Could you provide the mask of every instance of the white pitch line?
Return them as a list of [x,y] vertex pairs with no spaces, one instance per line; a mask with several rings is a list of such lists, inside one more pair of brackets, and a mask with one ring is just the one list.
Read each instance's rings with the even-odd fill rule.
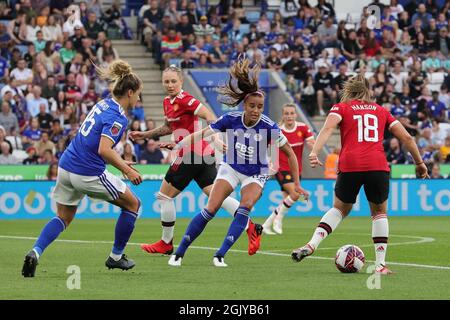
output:
[[[394,265],[403,266],[423,268],[443,270],[450,270],[450,267],[444,266],[425,265],[419,264],[407,263],[393,262],[389,262],[390,265]],[[108,241],[100,241],[78,240],[72,240],[58,239],[54,242],[74,243],[91,244],[111,244],[114,242]],[[0,239],[5,239],[28,240],[36,240],[36,237],[12,236],[0,235]],[[291,257],[291,254],[276,253],[274,252],[258,251],[258,254],[272,256]],[[215,251],[219,248],[207,247],[191,246],[189,247],[193,249],[206,250],[211,250]],[[312,256],[308,259],[327,260],[334,260],[334,258],[324,257]],[[230,252],[243,253],[247,253],[247,251],[245,250],[231,249]],[[131,242],[126,245],[140,246],[140,243],[131,243]],[[376,261],[366,260],[366,262],[374,262]]]

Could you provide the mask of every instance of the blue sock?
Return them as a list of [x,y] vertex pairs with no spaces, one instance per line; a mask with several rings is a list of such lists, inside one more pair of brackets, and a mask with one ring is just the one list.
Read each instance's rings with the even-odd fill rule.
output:
[[244,230],[247,224],[249,217],[248,218],[249,209],[245,207],[239,207],[237,210],[233,220],[230,226],[226,237],[220,249],[216,252],[216,256],[224,257],[225,255],[231,247],[238,239]]
[[117,221],[115,229],[115,239],[112,251],[113,254],[120,255],[122,254],[129,239],[134,229],[135,223],[138,216],[136,213],[122,209],[122,211]]
[[177,249],[175,254],[179,256],[183,257],[190,244],[200,235],[208,223],[214,216],[205,209],[204,208],[201,212],[194,217],[188,226],[181,242]]
[[42,230],[40,235],[32,248],[37,252],[40,257],[45,249],[58,237],[61,232],[65,230],[66,227],[64,221],[59,217],[55,217],[50,220]]

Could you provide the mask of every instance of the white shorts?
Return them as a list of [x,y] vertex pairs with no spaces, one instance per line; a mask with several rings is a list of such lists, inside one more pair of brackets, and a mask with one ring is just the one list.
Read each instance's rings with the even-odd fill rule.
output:
[[215,180],[221,179],[227,181],[231,185],[234,190],[240,182],[242,188],[252,183],[256,183],[263,188],[266,182],[270,176],[268,175],[258,175],[248,176],[238,172],[226,163],[222,162],[220,166]]
[[118,199],[121,193],[125,193],[127,186],[122,180],[105,170],[101,176],[85,176],[76,174],[69,172],[58,166],[58,171],[57,182],[53,192],[53,199],[58,203],[71,206],[77,206],[85,195],[95,199],[111,201]]

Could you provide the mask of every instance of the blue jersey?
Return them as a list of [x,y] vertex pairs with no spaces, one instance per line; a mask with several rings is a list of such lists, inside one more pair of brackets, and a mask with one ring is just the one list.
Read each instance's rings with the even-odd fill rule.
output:
[[63,154],[58,165],[68,171],[76,174],[88,176],[100,176],[104,171],[106,166],[105,162],[98,152],[101,136],[105,136],[113,141],[115,146],[120,140],[122,135],[127,128],[128,122],[125,112],[119,104],[113,99],[110,98],[100,101],[94,106],[82,124],[75,137]]
[[243,122],[244,112],[230,112],[223,115],[215,122],[210,125],[211,129],[217,132],[226,132],[226,141],[228,149],[223,160],[239,173],[249,176],[264,174],[269,174],[268,166],[269,158],[269,145],[278,146],[283,146],[287,141],[277,124],[263,114],[259,121],[251,127],[247,127]]

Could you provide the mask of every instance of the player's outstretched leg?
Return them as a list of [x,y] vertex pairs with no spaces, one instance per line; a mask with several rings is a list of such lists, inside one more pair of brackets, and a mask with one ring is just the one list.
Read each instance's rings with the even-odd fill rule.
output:
[[[255,223],[249,218],[245,229],[247,233],[248,239],[248,254],[253,255],[259,250],[261,241],[261,237],[263,229],[263,226]],[[239,207],[239,201],[231,197],[227,197],[223,202],[221,207],[227,211],[233,218],[235,214]]]
[[163,194],[164,193],[159,192],[157,198],[159,200],[161,209],[161,222],[163,231],[162,232],[162,239],[154,243],[150,244],[142,244],[141,248],[148,253],[155,254],[165,254],[170,255],[173,251],[173,245],[174,227],[176,219],[176,211],[174,201],[174,199]]
[[172,266],[181,266],[181,262],[184,255],[191,243],[202,233],[206,226],[209,221],[214,217],[215,213],[211,213],[205,208],[198,214],[193,218],[188,226],[180,244],[177,249],[175,253],[170,258],[168,264]]
[[343,218],[343,216],[340,210],[333,207],[323,216],[310,241],[305,245],[297,249],[293,250],[291,255],[292,259],[296,262],[300,262],[306,257],[312,255],[322,241],[334,230],[335,230]]
[[22,269],[22,275],[25,277],[34,277],[38,263],[39,259],[45,250],[66,228],[72,220],[75,214],[77,206],[68,206],[57,203],[58,216],[51,219],[45,226],[42,230],[40,235],[35,243],[32,248],[25,257]]
[[115,232],[115,238],[111,253],[105,262],[106,267],[109,269],[115,269],[128,270],[134,267],[135,265],[134,261],[128,258],[123,252],[129,240],[134,229],[136,220],[138,217],[138,213],[140,206],[140,201],[133,194],[128,187],[125,192],[126,193],[121,194],[120,198],[112,202],[122,208],[121,213],[116,223]]

